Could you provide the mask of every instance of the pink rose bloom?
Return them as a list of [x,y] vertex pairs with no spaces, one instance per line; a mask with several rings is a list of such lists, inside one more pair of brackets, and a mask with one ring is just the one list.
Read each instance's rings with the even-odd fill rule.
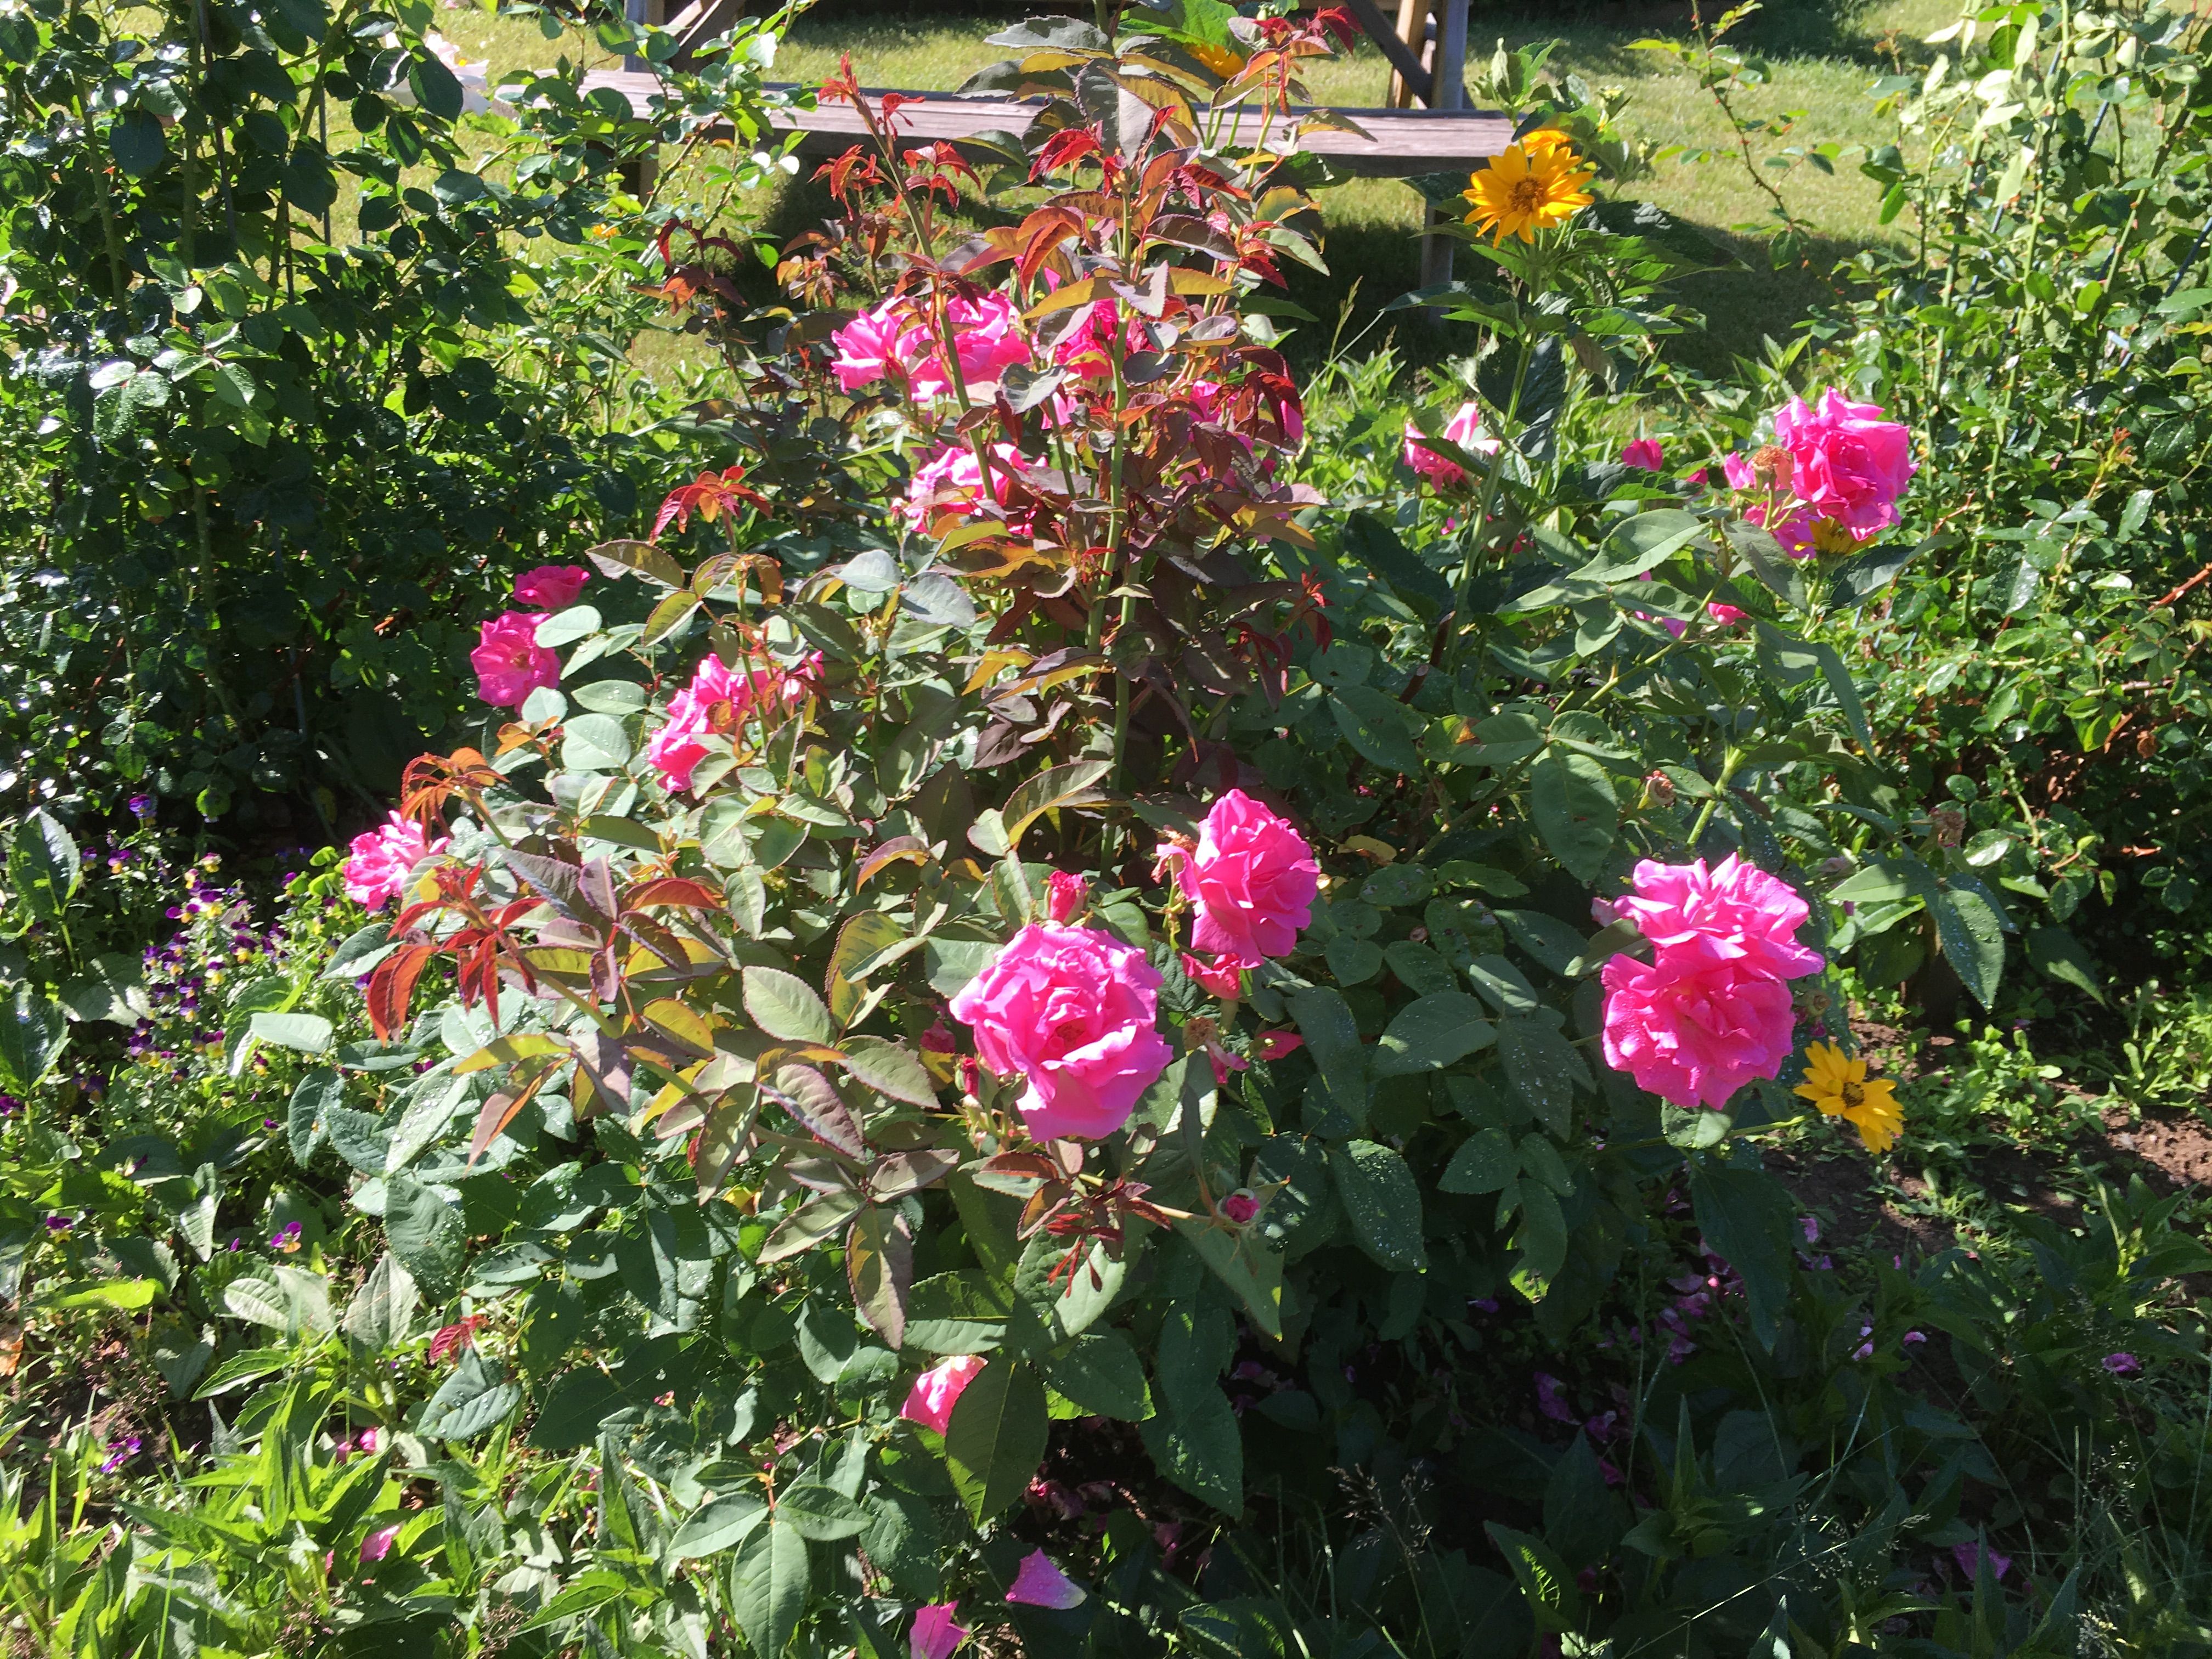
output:
[[1086,1598],[1086,1592],[1071,1579],[1039,1549],[1023,1559],[1013,1584],[1005,1598],[1009,1602],[1064,1610],[1080,1605]]
[[1240,1190],[1226,1196],[1221,1200],[1220,1212],[1226,1218],[1240,1226],[1249,1224],[1257,1215],[1260,1206],[1257,1198],[1250,1193]]
[[912,326],[904,301],[893,297],[832,333],[831,341],[837,353],[831,367],[843,392],[854,393],[884,377],[890,365],[899,361],[898,345],[902,334]]
[[1663,469],[1663,450],[1656,440],[1638,439],[1625,446],[1619,458],[1622,465],[1657,473]]
[[1765,977],[1783,981],[1817,972],[1825,965],[1821,954],[1797,945],[1794,934],[1809,916],[1808,907],[1790,885],[1732,854],[1709,871],[1703,859],[1681,866],[1641,860],[1633,872],[1634,893],[1614,901],[1617,914],[1634,920],[1661,959],[1680,959],[1684,966],[1733,965]]
[[[962,379],[969,388],[999,380],[1007,368],[1029,362],[1030,346],[1020,330],[1018,311],[1008,296],[993,290],[973,301],[955,298],[945,308],[946,331],[957,343]],[[901,354],[913,368],[909,391],[915,398],[928,399],[952,394],[954,388],[941,350],[931,350],[927,324],[919,321],[897,343]]]
[[353,838],[343,873],[345,894],[370,910],[382,908],[403,890],[414,867],[422,859],[449,846],[449,837],[429,842],[421,826],[393,811],[381,826]]
[[1795,1016],[1790,993],[1779,981],[1754,974],[1736,963],[1705,964],[1664,953],[1649,965],[1623,953],[1606,962],[1600,977],[1607,993],[1601,1045],[1608,1065],[1631,1074],[1638,1086],[1681,1108],[1721,1107],[1754,1078],[1773,1078],[1793,1050]]
[[1255,968],[1295,948],[1297,933],[1309,924],[1320,872],[1310,846],[1288,821],[1235,788],[1214,803],[1194,849],[1170,844],[1159,849],[1162,862],[1175,861],[1178,884],[1198,908],[1193,945],[1223,959],[1215,967]]
[[1234,1000],[1239,995],[1241,988],[1240,969],[1235,962],[1224,959],[1210,963],[1188,952],[1181,953],[1181,965],[1187,977],[1203,988],[1223,1000]]
[[[1083,380],[1107,380],[1112,375],[1112,345],[1121,319],[1117,303],[1110,299],[1094,301],[1086,309],[1083,320],[1063,334],[1052,348],[1053,362]],[[1121,327],[1124,356],[1146,349],[1147,342],[1133,318],[1126,327]],[[1217,398],[1220,388],[1213,387]]]
[[[981,498],[981,469],[972,447],[963,445],[942,447],[917,469],[897,509],[912,530],[922,531],[939,512],[970,513]],[[992,445],[992,496],[1001,507],[1007,502],[1015,475],[1026,471],[1027,462],[1012,445],[1002,442]]]
[[941,1435],[947,1431],[952,1412],[961,1393],[985,1367],[986,1360],[981,1356],[970,1355],[952,1358],[922,1373],[914,1382],[899,1414]]
[[[1403,448],[1403,460],[1410,469],[1439,489],[1456,488],[1466,482],[1468,475],[1462,468],[1419,445],[1417,423],[1407,422]],[[1500,441],[1488,435],[1481,427],[1480,403],[1469,399],[1449,418],[1440,435],[1469,453],[1495,454],[1500,447]]]
[[1917,468],[1911,455],[1911,434],[1903,424],[1882,420],[1881,406],[1850,402],[1832,386],[1822,392],[1815,406],[1795,397],[1775,417],[1776,443],[1790,453],[1796,465],[1792,485],[1798,497],[1817,515],[1838,520],[1862,542],[1899,520],[1895,504]]
[[479,645],[471,653],[471,661],[479,678],[479,697],[490,705],[519,710],[533,690],[557,685],[561,669],[556,653],[535,643],[541,616],[510,611],[481,624]]
[[1156,1028],[1160,975],[1138,951],[1097,930],[1032,923],[1024,926],[949,1006],[952,1017],[972,1027],[981,1062],[1000,1075],[1021,1075],[1028,1084],[1017,1105],[1032,1137],[1040,1142],[1066,1137],[1101,1138],[1122,1127],[1142,1094],[1164,1071],[1173,1054]]
[[765,716],[772,724],[784,711],[774,706],[796,704],[806,693],[805,668],[790,674],[771,661],[764,661],[748,675],[736,674],[711,653],[698,664],[690,684],[670,699],[667,721],[647,744],[647,761],[663,774],[666,787],[672,792],[689,790],[693,771],[710,751],[705,739],[710,736],[741,737],[744,726],[762,704],[769,705]]
[[1088,897],[1089,883],[1083,876],[1054,870],[1049,878],[1048,886],[1048,915],[1054,923],[1064,923],[1072,919],[1083,907]]
[[564,610],[574,604],[590,577],[590,573],[582,567],[544,565],[525,573],[515,583],[514,593],[517,603],[536,606],[549,612]]
[[359,1559],[363,1564],[380,1561],[387,1555],[400,1528],[400,1524],[395,1523],[370,1531],[366,1536],[360,1547]]
[[911,1631],[910,1649],[911,1659],[947,1659],[969,1638],[969,1631],[956,1622],[957,1602],[927,1605],[918,1609]]
[[1279,1030],[1261,1032],[1253,1040],[1253,1052],[1261,1061],[1271,1062],[1300,1048],[1304,1043],[1303,1035],[1292,1030]]
[[1749,620],[1749,613],[1732,605],[1718,602],[1709,602],[1706,606],[1707,613],[1712,619],[1724,626],[1733,626]]

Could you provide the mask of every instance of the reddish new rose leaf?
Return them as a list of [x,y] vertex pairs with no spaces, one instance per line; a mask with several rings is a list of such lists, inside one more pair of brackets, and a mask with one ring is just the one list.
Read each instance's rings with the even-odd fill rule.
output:
[[404,1025],[414,987],[426,965],[439,951],[431,945],[406,945],[379,965],[372,974],[366,994],[367,1009],[375,1034],[380,1041],[388,1041]]

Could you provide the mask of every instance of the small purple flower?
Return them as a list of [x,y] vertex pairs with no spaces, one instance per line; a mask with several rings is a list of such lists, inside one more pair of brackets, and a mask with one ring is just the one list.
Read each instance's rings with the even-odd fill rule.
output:
[[1907,1348],[1925,1343],[1928,1339],[1924,1334],[1917,1330],[1907,1330],[1901,1338],[1901,1346]]
[[1820,1229],[1816,1218],[1808,1215],[1801,1218],[1800,1225],[1804,1241],[1807,1244],[1818,1244],[1820,1237]]
[[1470,1304],[1485,1314],[1495,1314],[1499,1311],[1500,1304],[1497,1297],[1486,1297],[1475,1298]]
[[276,1120],[267,1117],[263,1120],[263,1126],[264,1129],[273,1131],[279,1127]]
[[71,1218],[56,1214],[46,1218],[45,1225],[51,1233],[58,1234],[70,1231],[75,1224]]
[[1543,1372],[1536,1372],[1534,1380],[1540,1409],[1543,1415],[1556,1421],[1573,1423],[1577,1420],[1576,1413],[1565,1400],[1562,1382],[1557,1377]]
[[133,1436],[111,1447],[108,1456],[100,1468],[100,1474],[112,1474],[124,1463],[140,1451],[142,1443],[140,1437]]
[[127,803],[128,810],[136,817],[143,819],[152,816],[155,809],[155,802],[151,796],[141,794],[131,797]]
[[1969,1543],[1961,1543],[1954,1547],[1952,1553],[1960,1572],[1971,1579],[1978,1577],[1978,1565],[1986,1561],[1993,1579],[2002,1580],[2012,1564],[2012,1559],[1988,1547],[1980,1540]]
[[2110,1374],[2118,1377],[2137,1374],[2142,1369],[2139,1360],[2130,1352],[2117,1352],[2105,1356],[2101,1362],[2102,1368]]

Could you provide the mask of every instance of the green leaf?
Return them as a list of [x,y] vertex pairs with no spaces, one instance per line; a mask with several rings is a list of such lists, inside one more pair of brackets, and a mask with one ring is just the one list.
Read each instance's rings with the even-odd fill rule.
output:
[[1389,695],[1370,685],[1346,685],[1329,694],[1328,704],[1337,726],[1347,742],[1364,759],[1391,774],[1420,774],[1423,769],[1412,717],[1406,707]]
[[715,1498],[692,1515],[676,1533],[666,1549],[666,1559],[672,1562],[715,1555],[740,1545],[768,1519],[769,1507],[761,1498],[748,1492],[735,1492]]
[[1732,548],[1743,557],[1759,580],[1794,610],[1803,611],[1808,607],[1808,597],[1799,561],[1790,559],[1768,529],[1733,519],[1726,526],[1726,537]]
[[2001,919],[1982,896],[1962,887],[1953,887],[1930,895],[1925,902],[1935,923],[1943,955],[1984,1009],[1992,1009],[2004,965],[2005,951]]
[[1833,646],[1820,641],[1811,647],[1835,696],[1846,722],[1862,748],[1871,751],[1875,744],[1865,710],[1848,667]]
[[1476,1194],[1501,1190],[1516,1174],[1519,1162],[1511,1139],[1503,1129],[1492,1127],[1480,1130],[1460,1146],[1437,1182],[1440,1189],[1451,1194]]
[[2066,928],[2053,925],[2030,929],[2025,940],[2030,962],[2050,978],[2081,991],[2103,1004],[2106,1000],[2097,977],[2093,957]]
[[133,1026],[153,1014],[140,957],[121,953],[105,953],[92,958],[88,974],[59,988],[60,999],[76,1018]]
[[394,1255],[388,1252],[381,1255],[348,1305],[343,1322],[343,1332],[352,1345],[371,1356],[384,1356],[406,1346],[418,1297],[411,1273]]
[[1581,1619],[1580,1594],[1573,1577],[1543,1540],[1489,1521],[1485,1528],[1510,1565],[1540,1631],[1558,1633],[1573,1629]]
[[1927,898],[1938,890],[1935,874],[1917,857],[1875,859],[1830,889],[1826,896],[1831,902],[1852,902],[1861,905],[1892,902],[1910,896]]
[[1139,1424],[1139,1431],[1158,1471],[1183,1490],[1229,1514],[1239,1514],[1243,1510],[1243,1466],[1241,1431],[1236,1414],[1217,1384],[1209,1384],[1205,1389],[1181,1397],[1163,1398],[1154,1415]]
[[1006,844],[1000,854],[1016,848],[1030,823],[1048,811],[1104,801],[1106,794],[1093,787],[1113,769],[1111,761],[1094,758],[1052,767],[1016,787],[999,812]]
[[394,1174],[386,1180],[384,1223],[392,1251],[416,1281],[441,1299],[458,1288],[465,1261],[465,1230],[459,1212],[434,1192],[405,1174]]
[[907,930],[884,912],[867,910],[850,917],[840,929],[824,978],[831,1014],[841,1028],[850,1024],[863,1006],[863,994],[856,984],[871,969],[890,958],[885,955],[908,941]]
[[1553,748],[1538,759],[1532,769],[1532,810],[1534,822],[1548,848],[1569,872],[1587,884],[1595,882],[1603,871],[1614,841],[1620,805],[1609,775],[1597,762],[1581,752]]
[[1496,1032],[1485,1017],[1482,1005],[1467,994],[1453,991],[1422,996],[1400,1011],[1382,1036],[1370,1068],[1376,1078],[1394,1077],[1439,1069],[1492,1044]]
[[458,120],[464,110],[464,90],[459,79],[445,64],[425,49],[410,58],[407,79],[421,108],[447,121]]
[[1176,1231],[1188,1240],[1216,1275],[1237,1294],[1261,1329],[1276,1340],[1281,1340],[1284,1262],[1280,1251],[1269,1247],[1256,1227],[1233,1229],[1217,1224],[1202,1215],[1178,1219]]
[[1780,1319],[1788,1302],[1791,1281],[1795,1204],[1785,1188],[1762,1171],[1692,1161],[1690,1166],[1690,1186],[1695,1218],[1710,1247],[1735,1267],[1743,1281],[1752,1330],[1762,1346],[1771,1351],[1778,1335]]
[[39,1297],[36,1305],[43,1310],[54,1310],[98,1308],[123,1311],[139,1311],[148,1307],[161,1287],[158,1280],[149,1279],[110,1279]]
[[0,1081],[11,1094],[26,1097],[43,1083],[67,1044],[70,1034],[63,1005],[20,985],[5,1004],[0,1004]]
[[610,714],[588,713],[572,717],[564,726],[561,765],[571,771],[619,771],[627,763],[632,751],[623,720]]
[[132,178],[144,178],[159,169],[167,156],[166,136],[159,117],[150,110],[134,107],[121,113],[109,129],[109,147],[122,171]]
[[935,1085],[920,1056],[903,1044],[887,1038],[854,1037],[844,1043],[842,1064],[855,1080],[895,1100],[933,1110],[938,1104]]
[[773,1516],[767,1525],[752,1528],[730,1563],[728,1593],[731,1611],[757,1659],[779,1659],[791,1643],[805,1610],[810,1582],[808,1547],[804,1536],[793,1526]]
[[1018,1266],[1013,1285],[1014,1304],[1008,1327],[1018,1348],[1034,1356],[1050,1352],[1088,1328],[1107,1312],[1125,1283],[1127,1263],[1109,1255],[1102,1242],[1083,1237],[1070,1240],[1042,1232],[1029,1241]]
[[1587,942],[1580,931],[1567,922],[1541,912],[1500,908],[1493,914],[1515,944],[1539,964],[1563,976],[1570,975],[1584,952]]
[[866,1525],[866,1516],[858,1504],[831,1486],[815,1480],[795,1484],[785,1490],[775,1507],[775,1518],[787,1523],[808,1540],[829,1543],[858,1535]]
[[1023,1494],[1043,1459],[1048,1427],[1045,1386],[1032,1369],[1005,1355],[991,1359],[959,1395],[945,1438],[945,1455],[949,1474],[972,1519],[979,1525],[1002,1513]]
[[1691,513],[1677,508],[1651,508],[1622,520],[1607,539],[1613,556],[1595,562],[1572,574],[1567,580],[1590,579],[1614,581],[1630,580],[1651,570],[1707,532],[1707,524]]
[[1575,1089],[1591,1086],[1590,1073],[1580,1054],[1559,1030],[1537,1016],[1516,1016],[1499,1023],[1498,1048],[1508,1079],[1547,1130],[1555,1137],[1564,1137],[1568,1132]]
[[1152,1414],[1153,1406],[1142,1365],[1128,1339],[1117,1330],[1109,1329],[1082,1335],[1069,1347],[1039,1362],[1045,1379],[1054,1390],[1091,1414],[1127,1421],[1139,1421]]
[[417,1431],[429,1437],[455,1441],[471,1439],[511,1415],[523,1397],[520,1387],[507,1378],[504,1371],[472,1346],[465,1350],[452,1374],[424,1405]]
[[832,1023],[828,1007],[805,981],[784,970],[762,966],[746,966],[743,970],[743,1001],[747,1013],[767,1035],[786,1042],[827,1044],[832,1038]]
[[1427,1261],[1423,1239],[1423,1212],[1419,1188],[1401,1153],[1373,1141],[1353,1139],[1329,1148],[1329,1162],[1337,1190],[1360,1245],[1379,1263],[1396,1270],[1425,1270]]
[[1334,1103],[1355,1126],[1364,1126],[1366,1109],[1366,1064],[1353,1014],[1340,992],[1328,987],[1310,987],[1292,990],[1285,996],[1292,1018],[1312,1054]]
[[682,566],[668,553],[652,543],[620,538],[587,549],[585,556],[607,576],[616,578],[635,574],[649,582],[669,587],[684,587],[686,579]]
[[335,1032],[331,1022],[322,1016],[303,1013],[256,1012],[250,1016],[246,1041],[234,1048],[228,1073],[234,1078],[241,1073],[256,1047],[264,1043],[298,1052],[319,1055],[329,1052]]
[[33,808],[15,827],[9,842],[7,872],[17,902],[39,918],[52,921],[63,916],[82,878],[80,851],[64,827],[43,808]]

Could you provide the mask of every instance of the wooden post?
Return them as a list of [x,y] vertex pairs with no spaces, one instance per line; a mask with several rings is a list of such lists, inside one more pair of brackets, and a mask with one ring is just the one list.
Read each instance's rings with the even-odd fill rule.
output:
[[[1397,21],[1397,33],[1415,55],[1423,58],[1425,64],[1431,61],[1425,48],[1429,28],[1429,0],[1401,0]],[[1394,67],[1390,75],[1386,101],[1390,107],[1404,109],[1410,106],[1414,96],[1406,77]]]
[[[1464,75],[1469,0],[1442,0],[1436,49],[1431,64],[1434,94],[1431,107],[1440,112],[1466,108]],[[1451,281],[1454,246],[1449,239],[1431,234],[1422,238],[1420,284],[1425,289]],[[1439,222],[1438,210],[1430,208],[1426,220],[1431,226]]]
[[[658,161],[647,159],[624,165],[622,171],[626,189],[641,201],[646,200],[653,189],[658,172]],[[624,0],[624,15],[629,21],[658,26],[666,21],[666,0]],[[630,72],[649,72],[652,66],[635,56],[625,54],[624,69]]]

